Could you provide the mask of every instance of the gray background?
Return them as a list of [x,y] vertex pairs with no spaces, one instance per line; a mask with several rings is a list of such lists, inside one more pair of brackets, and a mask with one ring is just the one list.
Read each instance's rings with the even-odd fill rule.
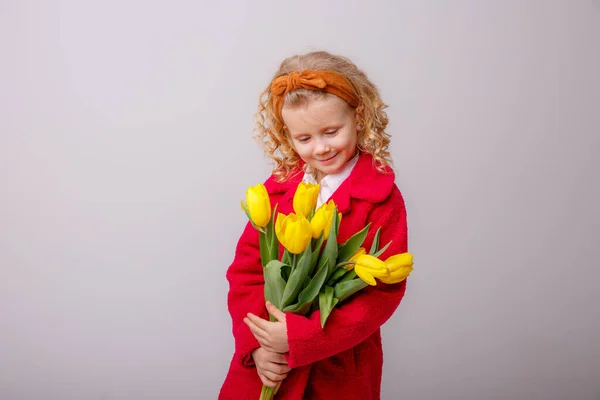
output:
[[600,399],[600,274],[598,266],[600,90],[600,2],[596,0],[562,1],[338,1],[167,2],[143,1],[0,1],[0,399],[215,399],[234,349],[226,306],[227,285],[224,276],[245,218],[238,204],[248,186],[263,180],[271,169],[251,137],[257,97],[284,56],[320,48],[351,57],[376,82],[389,106],[393,158],[409,212],[410,244],[416,263],[405,301],[383,330],[385,353],[383,399]]

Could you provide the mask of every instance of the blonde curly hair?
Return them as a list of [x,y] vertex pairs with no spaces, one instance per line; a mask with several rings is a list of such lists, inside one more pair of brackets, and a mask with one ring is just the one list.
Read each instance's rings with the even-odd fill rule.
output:
[[[323,51],[317,51],[301,55],[296,55],[285,59],[281,64],[273,79],[295,72],[300,72],[304,70],[331,71],[338,73],[349,81],[358,97],[359,103],[355,110],[357,125],[359,129],[357,145],[360,150],[371,154],[378,170],[382,172],[387,172],[386,167],[392,163],[389,151],[390,136],[385,130],[389,121],[384,110],[387,106],[382,100],[378,89],[356,65],[346,58]],[[254,118],[256,125],[254,137],[264,149],[266,154],[276,163],[273,172],[278,181],[284,181],[292,171],[297,170],[300,164],[300,158],[294,149],[291,139],[287,132],[283,122],[278,119],[274,111],[271,90],[271,82],[260,95],[258,109]],[[318,99],[333,95],[326,92],[299,88],[287,93],[284,101],[285,107],[294,107],[306,104],[310,100]]]

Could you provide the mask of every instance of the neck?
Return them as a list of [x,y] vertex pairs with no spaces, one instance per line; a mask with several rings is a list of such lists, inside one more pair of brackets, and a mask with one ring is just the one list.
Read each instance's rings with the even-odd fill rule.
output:
[[317,182],[318,183],[322,182],[320,181],[327,175],[322,172],[318,170],[317,169],[314,175],[315,179]]

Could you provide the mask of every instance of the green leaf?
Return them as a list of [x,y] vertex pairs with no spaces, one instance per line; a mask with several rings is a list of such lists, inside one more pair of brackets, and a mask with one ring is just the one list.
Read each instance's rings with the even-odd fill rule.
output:
[[342,266],[335,269],[333,273],[329,279],[327,283],[328,286],[333,286],[336,280],[340,278],[348,272],[346,268],[347,267]]
[[324,238],[323,234],[321,234],[319,238],[316,240],[312,239],[311,241],[311,245],[313,249],[312,253],[311,254],[310,267],[309,267],[307,272],[308,276],[312,276],[314,274],[315,268],[317,264],[317,261],[321,252],[321,249]]
[[302,291],[298,296],[298,303],[286,307],[281,311],[288,312],[292,312],[301,315],[306,315],[310,310],[323,284],[326,275],[327,269],[323,267],[315,276]]
[[359,279],[353,279],[336,284],[334,291],[335,296],[341,302],[362,289],[369,285],[363,281]]
[[262,232],[259,232],[259,242],[261,261],[262,266],[264,267],[271,261],[269,248],[268,246],[266,234]]
[[265,299],[269,301],[278,308],[280,307],[284,289],[286,284],[281,275],[281,269],[286,265],[277,260],[271,260],[266,266],[264,270],[265,290]]
[[298,296],[299,303],[307,303],[312,302],[316,298],[320,291],[325,281],[326,276],[327,272],[327,268],[321,268],[315,275],[310,281],[310,282]]
[[[339,212],[337,206],[334,209],[334,218],[332,223],[332,227],[335,227],[335,236],[337,237],[339,233],[339,227],[341,223],[341,220],[338,214]],[[330,230],[330,234],[331,236],[331,232]]]
[[310,314],[317,311],[319,308],[319,302],[317,301],[313,301],[310,309],[308,313],[309,314]]
[[279,243],[275,231],[274,226],[275,220],[277,213],[278,204],[276,204],[273,210],[272,215],[266,230],[267,236],[267,243],[269,244],[270,256],[270,260],[275,260],[279,259]]
[[322,232],[318,239],[314,239],[312,240],[313,244],[313,250],[311,263],[312,265],[316,265],[319,256],[321,252],[321,248],[324,240],[324,233]]
[[289,278],[291,270],[291,266],[286,264],[284,264],[281,269],[281,276],[284,281],[287,282]]
[[281,311],[286,312],[291,312],[295,314],[302,315],[306,315],[310,309],[312,304],[312,302],[304,303],[299,302],[297,303],[286,307]]
[[372,244],[370,251],[367,253],[373,255],[377,250],[379,246],[380,235],[381,231],[381,227],[380,226],[377,230],[374,238]]
[[328,263],[328,269],[327,280],[331,275],[335,268],[336,264],[333,260],[337,260],[338,254],[337,233],[335,228],[338,218],[337,210],[334,214],[334,219],[331,226],[329,236],[326,243],[323,251],[319,260],[319,264],[318,269],[319,271],[324,266],[328,259],[332,261]]
[[378,257],[385,252],[390,245],[391,245],[392,241],[391,240],[388,244],[381,249],[375,253],[374,252],[373,256]]
[[338,281],[338,283],[354,279],[357,275],[353,268],[352,270],[346,272]]
[[281,306],[284,308],[287,306],[296,302],[296,298],[304,286],[308,272],[311,267],[312,254],[310,246],[308,245],[297,264],[295,269],[291,273],[284,290]]
[[321,327],[323,328],[330,314],[334,307],[338,303],[338,299],[334,297],[334,289],[329,286],[325,286],[323,290],[319,294],[319,301],[320,317]]
[[346,261],[360,248],[364,241],[368,233],[370,223],[360,231],[355,234],[344,243],[339,252],[337,260],[338,264],[340,262]]
[[292,255],[288,250],[284,248],[284,250],[282,258],[282,262],[288,265],[291,265],[293,260],[292,259]]

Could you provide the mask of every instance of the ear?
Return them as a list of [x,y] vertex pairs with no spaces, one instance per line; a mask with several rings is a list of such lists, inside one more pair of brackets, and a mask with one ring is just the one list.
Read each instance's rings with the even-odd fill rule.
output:
[[356,125],[356,132],[359,137],[360,135],[363,130],[363,126],[357,122]]
[[357,127],[357,133],[363,130],[363,127],[359,120],[358,116],[355,111],[355,123]]

